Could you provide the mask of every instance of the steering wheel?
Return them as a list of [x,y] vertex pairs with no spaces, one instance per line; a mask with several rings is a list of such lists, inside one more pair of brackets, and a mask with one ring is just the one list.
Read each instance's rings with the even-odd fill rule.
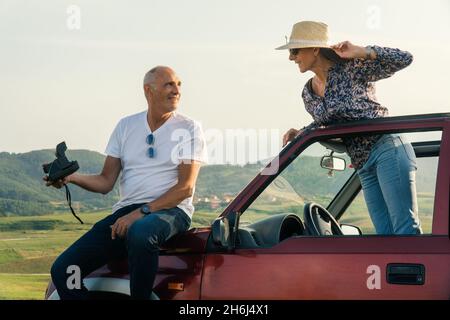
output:
[[309,235],[316,236],[324,236],[339,235],[343,235],[342,229],[339,224],[334,218],[326,209],[319,205],[315,203],[306,203],[304,209],[304,218],[306,230]]

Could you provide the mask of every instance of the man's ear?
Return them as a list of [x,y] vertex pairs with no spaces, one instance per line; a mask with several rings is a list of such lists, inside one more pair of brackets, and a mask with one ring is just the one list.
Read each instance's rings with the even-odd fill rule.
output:
[[152,89],[150,84],[144,84],[144,86],[143,87],[145,96],[148,98],[152,96]]

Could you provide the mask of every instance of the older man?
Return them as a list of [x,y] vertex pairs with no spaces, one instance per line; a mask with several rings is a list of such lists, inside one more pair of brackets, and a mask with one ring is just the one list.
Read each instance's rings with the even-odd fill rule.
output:
[[102,172],[98,175],[83,175],[75,173],[58,182],[47,181],[47,185],[52,185],[59,188],[68,183],[73,183],[87,190],[105,194],[112,190],[121,171],[120,188],[121,194],[120,201],[113,206],[113,213],[97,223],[84,235],[59,256],[54,263],[51,270],[52,279],[62,299],[84,299],[87,295],[87,288],[73,289],[67,288],[67,268],[72,265],[79,265],[82,278],[111,260],[128,257],[130,276],[130,287],[131,297],[135,299],[150,299],[158,264],[159,245],[178,233],[189,229],[194,209],[192,199],[195,185],[201,163],[206,162],[206,150],[202,130],[198,123],[176,112],[180,96],[181,82],[173,70],[162,65],[152,69],[145,75],[143,88],[148,105],[148,110],[124,118],[117,125],[106,148],[107,155]]

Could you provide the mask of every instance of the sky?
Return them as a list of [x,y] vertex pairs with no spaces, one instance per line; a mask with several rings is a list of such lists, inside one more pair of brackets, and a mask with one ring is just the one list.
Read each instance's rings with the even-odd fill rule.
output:
[[155,65],[171,65],[183,82],[179,112],[199,121],[205,131],[225,134],[226,130],[246,129],[260,133],[271,132],[281,140],[282,134],[290,128],[300,128],[313,121],[305,110],[300,94],[304,84],[313,74],[301,74],[295,64],[288,60],[288,52],[273,49],[285,43],[285,36],[289,36],[293,24],[304,19],[328,23],[331,43],[348,40],[358,45],[376,44],[410,51],[414,56],[413,64],[390,78],[377,83],[378,100],[389,109],[392,116],[450,111],[450,100],[447,95],[450,69],[450,0],[411,1],[351,0],[347,1],[259,0],[205,0],[173,1],[152,0],[130,1],[0,0],[0,151],[19,153],[40,149],[54,149],[57,143],[65,141],[70,149],[88,149],[103,153],[112,131],[120,118],[148,109],[142,88],[143,75]]

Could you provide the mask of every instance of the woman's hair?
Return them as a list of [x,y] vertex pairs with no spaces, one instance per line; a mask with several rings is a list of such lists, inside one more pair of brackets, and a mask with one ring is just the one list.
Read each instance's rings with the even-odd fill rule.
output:
[[333,49],[327,48],[320,48],[319,53],[321,56],[333,62],[338,63],[346,62],[347,60],[340,57]]

